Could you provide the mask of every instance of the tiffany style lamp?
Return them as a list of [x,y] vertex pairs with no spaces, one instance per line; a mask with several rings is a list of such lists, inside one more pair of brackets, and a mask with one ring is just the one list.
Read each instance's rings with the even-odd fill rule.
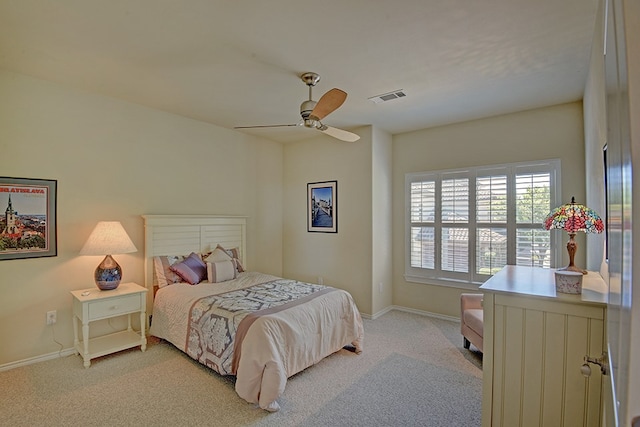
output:
[[552,210],[546,218],[544,222],[545,229],[562,229],[568,232],[570,238],[567,244],[567,249],[569,256],[569,265],[559,270],[563,270],[579,272],[586,274],[586,271],[575,266],[574,261],[575,254],[577,250],[577,244],[574,238],[578,231],[589,233],[601,233],[604,229],[604,225],[602,220],[595,211],[583,205],[575,203],[575,198],[572,197],[571,203],[560,206]]

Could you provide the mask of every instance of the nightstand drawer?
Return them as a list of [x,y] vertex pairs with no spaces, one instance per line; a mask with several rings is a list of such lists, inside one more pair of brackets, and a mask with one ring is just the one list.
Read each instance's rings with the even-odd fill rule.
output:
[[106,300],[93,302],[89,303],[88,310],[88,314],[89,320],[93,320],[108,317],[112,317],[121,314],[125,314],[141,310],[140,294],[135,295],[126,296],[119,298],[114,298]]

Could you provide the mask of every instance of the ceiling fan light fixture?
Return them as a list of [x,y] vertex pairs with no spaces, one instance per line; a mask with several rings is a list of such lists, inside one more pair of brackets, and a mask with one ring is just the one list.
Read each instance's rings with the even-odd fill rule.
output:
[[305,118],[303,122],[304,126],[310,128],[319,128],[322,124],[317,120],[312,117],[308,117],[310,118]]
[[307,128],[318,130],[328,135],[343,141],[352,142],[357,141],[360,137],[354,133],[324,125],[321,120],[340,107],[346,101],[347,93],[338,88],[334,88],[325,93],[318,101],[314,101],[312,95],[312,88],[320,80],[320,76],[316,73],[305,73],[300,76],[302,80],[309,88],[309,99],[303,102],[300,106],[300,113],[302,120],[296,124],[270,125],[244,126],[236,126],[235,129],[242,129],[280,127],[298,126],[303,125]]

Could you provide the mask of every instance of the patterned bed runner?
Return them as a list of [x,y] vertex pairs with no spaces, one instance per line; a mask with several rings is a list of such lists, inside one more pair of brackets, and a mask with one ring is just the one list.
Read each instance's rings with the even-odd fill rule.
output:
[[335,289],[327,286],[305,283],[287,279],[281,279],[225,293],[201,298],[192,305],[189,316],[186,351],[189,356],[223,375],[234,375],[238,363],[242,341],[250,325],[260,316],[273,313],[299,304]]

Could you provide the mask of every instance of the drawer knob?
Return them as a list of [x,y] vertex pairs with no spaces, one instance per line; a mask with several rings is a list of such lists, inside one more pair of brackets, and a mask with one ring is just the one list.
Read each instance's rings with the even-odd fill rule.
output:
[[[587,355],[584,356],[584,364],[581,368],[581,371],[584,376],[587,377],[589,376],[591,372],[590,368],[588,364],[594,364],[599,366],[602,374],[604,375],[608,375],[608,366],[607,353],[603,351],[603,354],[599,357],[591,357]],[[587,375],[585,367],[589,367]]]
[[115,310],[119,308],[118,307],[116,304],[116,306],[112,306],[111,309],[111,310]]

